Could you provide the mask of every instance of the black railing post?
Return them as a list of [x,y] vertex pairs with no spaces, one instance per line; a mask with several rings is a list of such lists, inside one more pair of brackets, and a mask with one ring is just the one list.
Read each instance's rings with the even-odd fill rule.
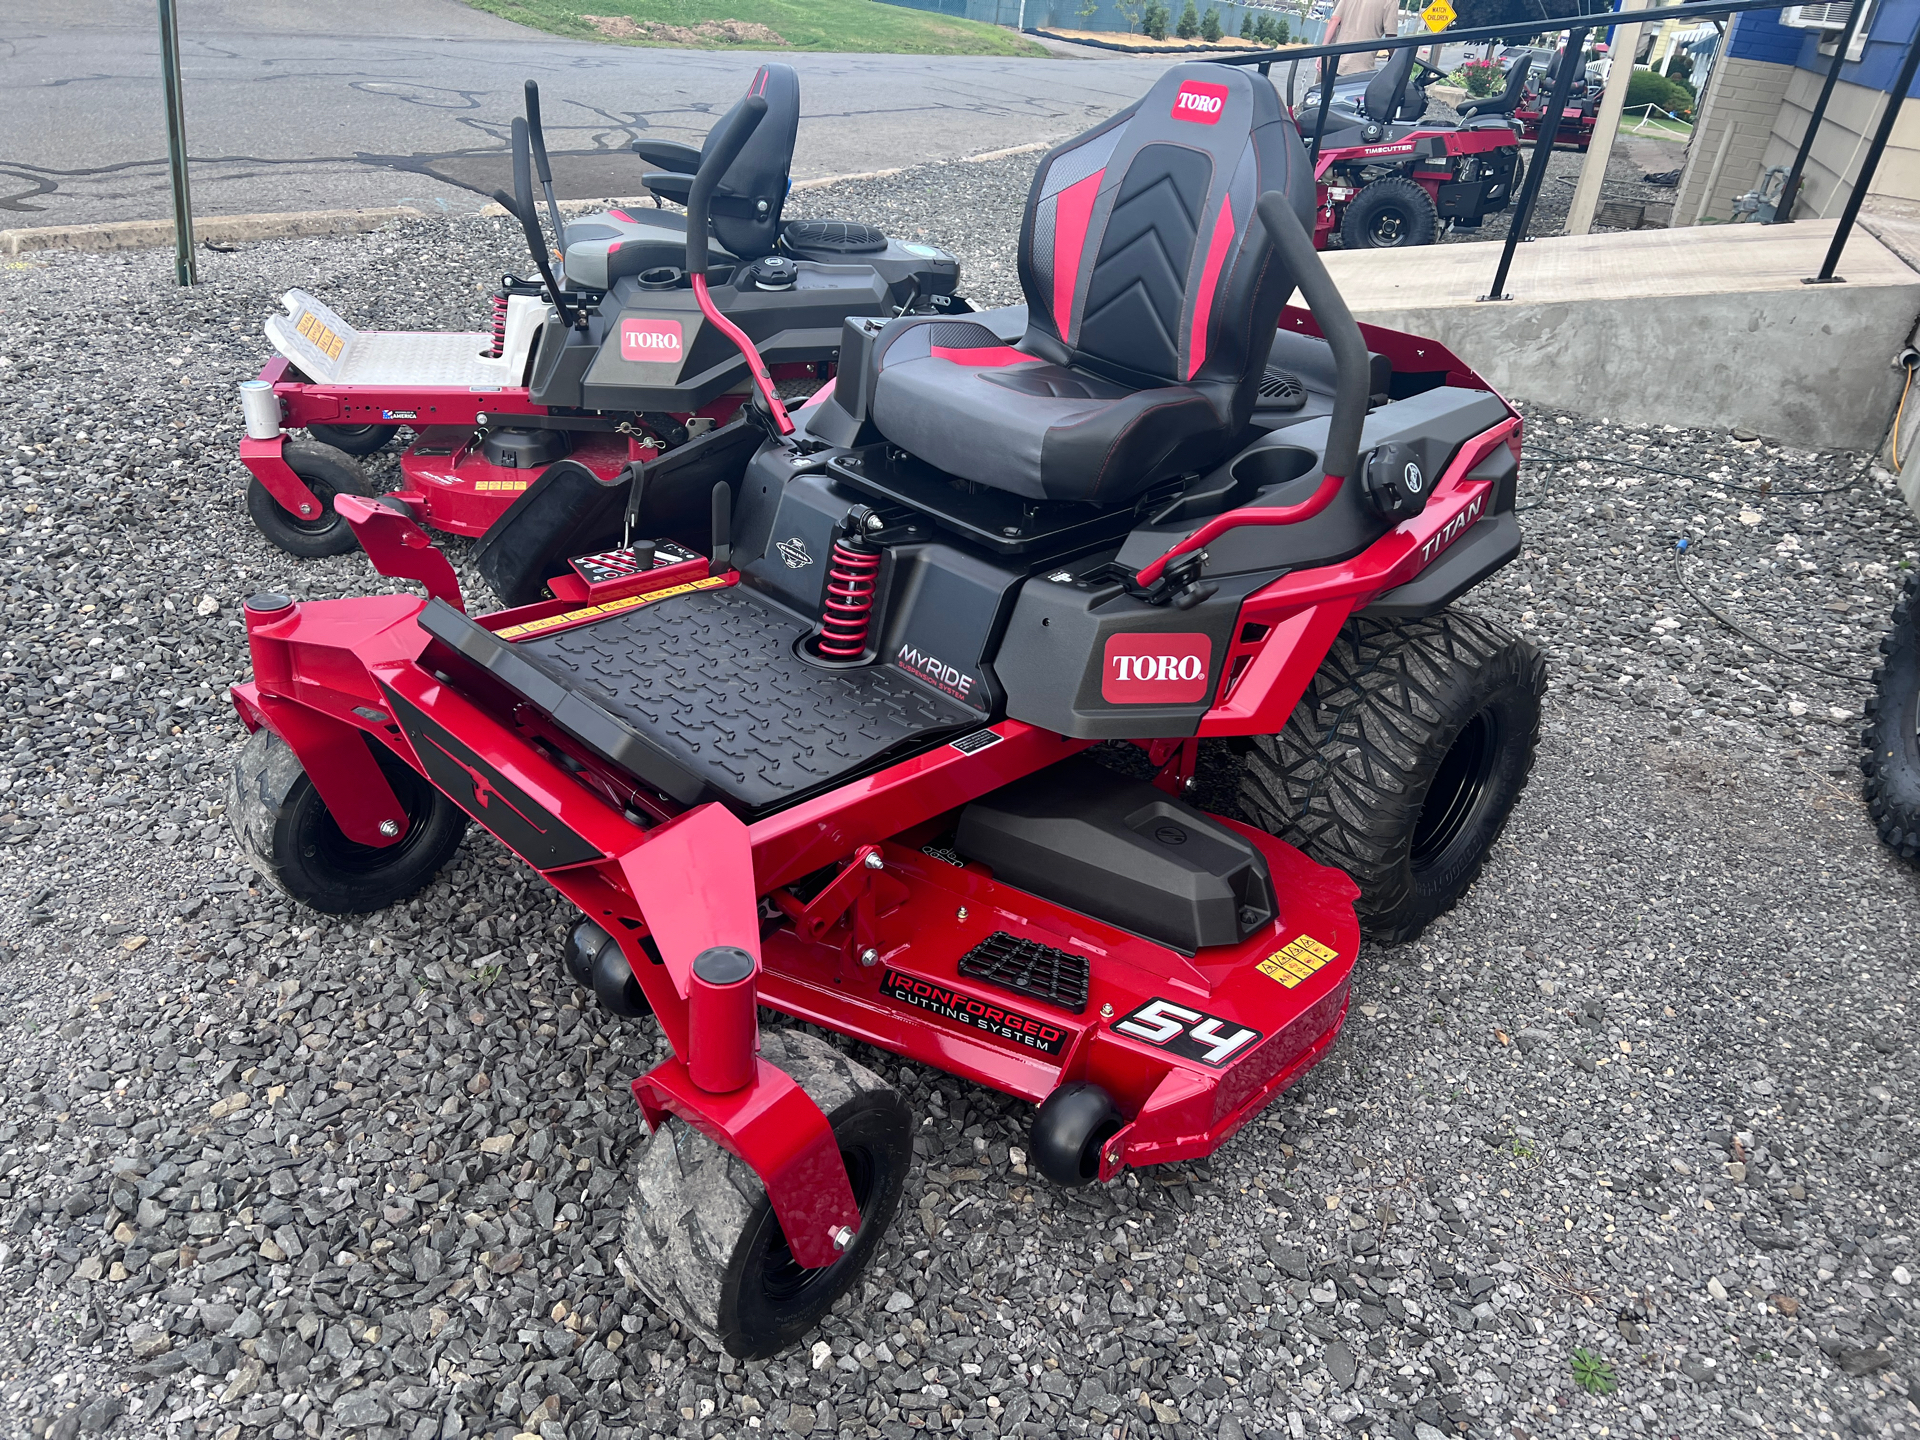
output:
[[1819,275],[1803,283],[1844,283],[1844,277],[1837,277],[1834,272],[1877,167],[1920,66],[1920,25],[1916,25],[1915,35],[1911,38],[1899,73],[1888,95],[1886,105],[1843,212]]
[[1791,223],[1791,212],[1813,144],[1816,139],[1832,94],[1839,79],[1862,11],[1864,0],[1854,0],[1841,34],[1833,59],[1807,123],[1801,142],[1777,203],[1772,224]]
[[1337,77],[1338,61],[1332,56],[1322,56],[1321,63],[1320,97],[1310,151],[1310,161],[1316,169],[1322,146],[1322,142],[1329,115],[1334,84]]
[[1482,300],[1503,300],[1508,298],[1504,288],[1517,246],[1525,239],[1532,208],[1542,187],[1564,109],[1570,94],[1573,73],[1591,26],[1569,30],[1557,70],[1550,100],[1542,116],[1532,162],[1518,197],[1491,288]]

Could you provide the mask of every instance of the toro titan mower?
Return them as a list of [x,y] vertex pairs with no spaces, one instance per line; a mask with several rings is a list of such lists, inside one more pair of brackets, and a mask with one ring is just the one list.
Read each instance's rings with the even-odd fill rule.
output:
[[[753,445],[646,462],[620,485],[561,461],[514,507],[496,544],[564,549],[569,593],[482,617],[466,613],[452,567],[404,514],[350,495],[334,501],[380,570],[430,592],[298,603],[267,594],[246,603],[255,677],[232,692],[248,730],[229,809],[245,854],[296,900],[339,914],[387,906],[426,885],[477,821],[578,907],[567,966],[614,1013],[654,1017],[673,1054],[632,1083],[646,1125],[622,1240],[631,1275],[666,1311],[736,1355],[769,1355],[803,1334],[871,1258],[901,1194],[915,1131],[903,1101],[880,1077],[810,1034],[760,1026],[761,1007],[1034,1102],[1032,1161],[1069,1186],[1213,1152],[1324,1055],[1342,1024],[1360,934],[1406,939],[1455,902],[1477,874],[1531,767],[1545,672],[1533,647],[1450,603],[1517,553],[1518,415],[1462,362],[1432,341],[1354,324],[1311,244],[1312,181],[1298,130],[1257,76],[1184,63],[1135,104],[1042,159],[1028,199],[1017,260],[1027,305],[995,315],[847,320],[835,384],[790,416],[741,336],[756,393],[736,427]],[[1242,752],[1244,824],[1188,803],[1203,745]],[[750,101],[711,147],[689,195],[694,221],[760,112]],[[725,327],[704,276],[705,228],[689,224],[688,267],[706,323]]]
[[[1345,86],[1337,85],[1320,134],[1316,166],[1319,204],[1312,235],[1319,249],[1337,232],[1344,248],[1387,248],[1434,243],[1448,227],[1478,228],[1485,216],[1507,209],[1524,171],[1514,126],[1498,110],[1474,114],[1455,123],[1425,119],[1424,86],[1442,73],[1417,59],[1411,48],[1398,50],[1384,67]],[[1320,125],[1318,101],[1312,96],[1299,113],[1309,131]],[[1405,98],[1415,64],[1421,65],[1418,103],[1409,105]]]
[[[711,259],[726,275],[709,293],[721,323],[705,319],[685,271],[686,220],[678,212],[614,210],[565,224],[555,201],[534,84],[526,82],[528,115],[511,126],[516,194],[494,196],[521,224],[540,280],[506,277],[494,297],[492,333],[360,333],[305,291],[293,290],[265,329],[279,356],[242,387],[249,511],[261,532],[282,549],[301,557],[345,553],[356,544],[331,497],[372,493],[356,457],[380,451],[405,427],[416,437],[400,459],[403,484],[392,496],[420,522],[460,535],[481,536],[546,465],[566,456],[606,477],[728,421],[747,392],[747,367],[724,326],[744,329],[781,382],[828,377],[845,317],[969,309],[954,297],[958,263],[934,246],[890,240],[875,228],[846,221],[782,220],[799,111],[798,77],[789,65],[767,64],[747,92],[767,104],[767,118],[711,196]],[[702,151],[671,142],[641,140],[634,149],[662,170],[644,177],[655,195],[683,202]],[[554,272],[533,193],[537,168],[562,261]],[[286,429],[305,429],[308,440],[289,441]]]

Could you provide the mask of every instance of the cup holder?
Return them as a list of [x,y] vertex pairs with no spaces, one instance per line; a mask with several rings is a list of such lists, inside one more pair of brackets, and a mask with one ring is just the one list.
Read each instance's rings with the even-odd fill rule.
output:
[[1318,458],[1312,451],[1290,446],[1269,446],[1248,451],[1234,461],[1231,468],[1235,492],[1247,495],[1300,478],[1314,469]]
[[672,290],[680,287],[685,277],[685,272],[677,266],[660,266],[641,271],[636,277],[637,288],[644,291],[661,291]]

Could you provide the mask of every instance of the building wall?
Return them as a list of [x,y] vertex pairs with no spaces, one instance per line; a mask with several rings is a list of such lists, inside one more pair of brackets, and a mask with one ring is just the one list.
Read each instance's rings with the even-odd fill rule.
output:
[[1717,61],[1699,111],[1675,200],[1674,225],[1730,219],[1733,199],[1751,189],[1765,159],[1776,119],[1796,71],[1791,64],[1745,57],[1731,49]]
[[[1772,12],[1751,12],[1737,16],[1702,110],[1676,202],[1675,224],[1729,218],[1732,200],[1755,187],[1767,168],[1791,166],[1832,59],[1818,50],[1823,33],[1780,25]],[[1920,0],[1877,0],[1859,61],[1846,63],[1811,151],[1795,208],[1796,217],[1834,216],[1842,209],[1899,66],[1920,22]],[[1920,79],[1914,83],[1871,185],[1871,198],[1901,208],[1920,206],[1920,99]],[[1735,130],[1720,177],[1702,215],[1701,202],[1716,155],[1729,127]]]

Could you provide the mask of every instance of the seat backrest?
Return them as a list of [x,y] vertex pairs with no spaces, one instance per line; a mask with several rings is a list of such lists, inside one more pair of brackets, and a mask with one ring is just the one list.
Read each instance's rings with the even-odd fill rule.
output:
[[1509,113],[1518,106],[1536,57],[1533,53],[1527,53],[1514,58],[1509,67],[1507,81],[1499,102],[1498,113]]
[[1314,186],[1298,131],[1268,80],[1240,68],[1188,62],[1169,69],[1143,99],[1043,157],[1030,191],[1020,237],[1019,274],[1029,306],[1029,328],[1020,348],[1140,389],[1182,383],[1210,393],[1225,422],[1242,423],[1251,409],[1280,310],[1294,286],[1253,208],[1261,193],[1275,189],[1289,196],[1304,225],[1311,226]]
[[1362,108],[1367,117],[1382,124],[1390,123],[1399,117],[1402,99],[1412,72],[1416,56],[1414,48],[1410,46],[1394,51],[1387,63],[1378,70],[1363,92]]
[[[772,253],[778,242],[800,109],[799,80],[793,67],[775,62],[761,65],[741,102],[726,114],[730,116],[748,98],[758,95],[768,103],[766,114],[716,188],[711,208],[711,229],[715,237],[735,255],[746,261]],[[725,129],[725,116],[708,132],[707,145]]]

